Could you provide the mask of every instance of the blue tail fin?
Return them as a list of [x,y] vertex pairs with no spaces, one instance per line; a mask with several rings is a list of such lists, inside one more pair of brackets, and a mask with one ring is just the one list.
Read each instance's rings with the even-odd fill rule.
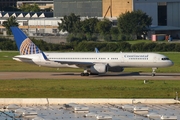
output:
[[34,54],[42,53],[42,52],[30,39],[26,36],[24,32],[17,27],[11,27],[11,30],[14,36],[14,38],[16,42],[16,44],[21,55]]

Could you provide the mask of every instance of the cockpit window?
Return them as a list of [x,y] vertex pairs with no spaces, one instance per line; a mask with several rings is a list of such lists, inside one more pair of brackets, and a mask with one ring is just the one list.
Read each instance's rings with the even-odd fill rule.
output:
[[169,60],[169,58],[162,58],[162,60]]

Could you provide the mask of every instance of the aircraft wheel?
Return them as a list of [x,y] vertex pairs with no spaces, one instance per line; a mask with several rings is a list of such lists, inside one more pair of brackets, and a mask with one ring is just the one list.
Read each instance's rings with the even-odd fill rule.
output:
[[89,73],[81,73],[81,76],[89,76]]
[[98,73],[90,73],[90,75],[98,75]]
[[152,68],[152,76],[155,76],[155,72],[157,68]]
[[155,73],[152,73],[153,78],[155,75]]
[[89,76],[89,73],[85,73],[84,72],[85,76]]
[[81,76],[85,76],[85,74],[83,73],[81,73]]

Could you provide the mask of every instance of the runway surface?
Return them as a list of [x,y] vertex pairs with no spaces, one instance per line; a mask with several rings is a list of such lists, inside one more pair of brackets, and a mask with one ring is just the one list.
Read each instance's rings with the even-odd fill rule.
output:
[[109,79],[132,80],[137,80],[141,79],[146,80],[180,80],[180,73],[156,73],[156,76],[152,77],[151,74],[152,73],[141,73],[135,72],[127,73],[121,72],[123,73],[109,73],[101,75],[96,75],[84,76],[80,76],[80,73],[67,73],[49,72],[0,72],[0,80],[15,79],[13,80],[26,79]]

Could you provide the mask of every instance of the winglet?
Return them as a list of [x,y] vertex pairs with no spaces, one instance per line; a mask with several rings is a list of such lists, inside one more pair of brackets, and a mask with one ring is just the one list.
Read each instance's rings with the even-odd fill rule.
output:
[[98,53],[99,53],[99,51],[96,47],[95,49],[95,52]]
[[13,34],[16,44],[21,55],[34,54],[42,53],[40,49],[26,36],[24,32],[17,27],[10,27],[11,30]]

